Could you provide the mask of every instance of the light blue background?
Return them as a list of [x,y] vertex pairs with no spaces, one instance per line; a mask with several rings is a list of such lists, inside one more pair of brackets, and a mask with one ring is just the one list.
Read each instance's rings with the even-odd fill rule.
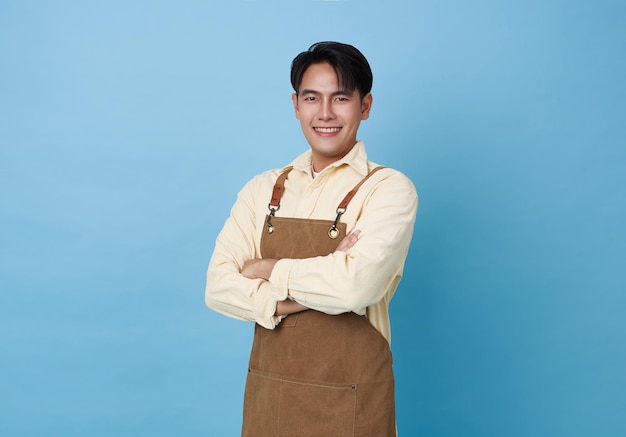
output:
[[364,1],[1,1],[0,17],[0,436],[238,436],[252,325],[225,318],[203,307],[204,276],[215,238],[241,186],[254,174],[286,163],[307,148],[291,109],[289,75],[291,58],[317,40],[337,40],[355,44],[369,59],[374,71],[374,110],[360,131],[372,160],[403,170],[420,192],[420,209],[404,279],[391,306],[399,428],[401,436],[626,436],[625,212],[626,184],[626,7],[622,1]]

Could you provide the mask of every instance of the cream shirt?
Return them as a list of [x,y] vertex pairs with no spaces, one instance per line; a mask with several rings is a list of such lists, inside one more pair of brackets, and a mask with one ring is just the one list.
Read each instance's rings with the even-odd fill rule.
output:
[[[230,215],[217,238],[214,252],[208,267],[205,300],[208,307],[220,313],[238,319],[255,322],[268,329],[276,327],[284,316],[274,316],[277,302],[289,298],[313,309],[329,314],[338,314],[351,311],[365,316],[389,342],[391,337],[388,306],[400,280],[412,235],[418,201],[414,186],[406,176],[395,170],[386,168],[375,173],[360,188],[341,218],[348,230],[357,229],[361,231],[357,242],[348,252],[336,252],[326,256],[303,259],[281,259],[275,265],[269,280],[246,278],[240,273],[245,260],[260,258],[260,241],[273,186],[283,168],[265,172],[251,179],[239,193]],[[337,207],[344,197],[376,164],[368,160],[364,144],[358,141],[351,151],[342,159],[325,168],[313,179],[311,168],[311,151],[302,154],[290,164],[293,168],[288,177],[277,216],[334,220]]]

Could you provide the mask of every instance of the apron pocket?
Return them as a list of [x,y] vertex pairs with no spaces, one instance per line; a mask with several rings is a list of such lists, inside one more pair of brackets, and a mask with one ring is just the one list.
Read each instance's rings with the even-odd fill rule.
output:
[[251,370],[248,375],[244,405],[244,436],[249,431],[248,435],[289,436],[354,436],[357,392],[357,384],[335,384],[298,380],[270,375]]

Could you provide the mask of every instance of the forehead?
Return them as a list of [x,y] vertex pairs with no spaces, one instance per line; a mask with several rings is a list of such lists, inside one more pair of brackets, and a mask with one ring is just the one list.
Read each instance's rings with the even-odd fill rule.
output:
[[322,63],[318,64],[313,64],[307,68],[302,77],[299,92],[308,91],[327,92],[348,91],[343,88],[339,75],[331,65],[327,63]]

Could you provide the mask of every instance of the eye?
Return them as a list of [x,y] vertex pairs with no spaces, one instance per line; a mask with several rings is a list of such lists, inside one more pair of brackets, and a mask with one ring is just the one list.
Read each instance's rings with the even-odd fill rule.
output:
[[349,100],[347,97],[338,97],[337,96],[336,101],[341,102],[345,102]]
[[305,96],[303,99],[303,100],[308,102],[312,102],[316,100],[316,97],[314,96]]

